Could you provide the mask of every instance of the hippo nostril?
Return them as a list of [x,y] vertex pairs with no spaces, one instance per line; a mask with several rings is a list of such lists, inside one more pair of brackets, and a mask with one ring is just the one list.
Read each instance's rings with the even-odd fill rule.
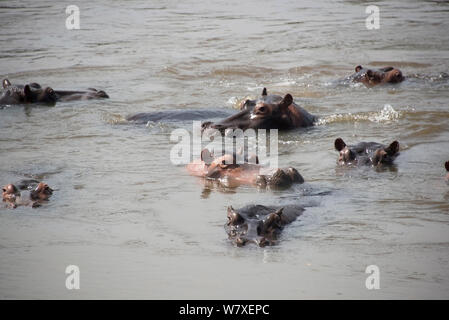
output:
[[245,245],[247,241],[246,239],[243,239],[239,237],[235,240],[236,245],[240,247]]
[[265,247],[268,243],[269,242],[265,239],[267,238],[262,237],[258,242],[258,245],[261,247]]
[[258,108],[257,107],[256,114],[262,114],[266,112],[267,108],[264,106],[262,106]]

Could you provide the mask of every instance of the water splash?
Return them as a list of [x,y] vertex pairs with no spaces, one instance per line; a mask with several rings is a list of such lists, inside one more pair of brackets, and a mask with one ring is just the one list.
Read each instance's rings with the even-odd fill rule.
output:
[[397,121],[401,117],[402,113],[395,110],[390,104],[386,104],[381,111],[377,112],[368,112],[352,114],[352,113],[330,115],[323,118],[318,119],[315,125],[323,125],[336,122],[354,122],[361,121],[380,122],[384,122]]
[[387,104],[383,106],[385,107],[380,111],[380,114],[376,115],[369,119],[371,121],[379,122],[396,121],[399,117],[399,112],[395,110],[394,110],[392,106],[388,104]]

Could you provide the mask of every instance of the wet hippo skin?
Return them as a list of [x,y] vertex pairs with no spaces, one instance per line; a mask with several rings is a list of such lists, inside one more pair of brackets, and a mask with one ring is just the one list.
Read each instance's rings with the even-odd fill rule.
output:
[[341,138],[337,138],[334,143],[335,148],[339,153],[339,157],[337,161],[338,165],[370,165],[374,166],[387,165],[391,165],[399,153],[399,141],[394,141],[388,146],[375,142],[363,142],[353,145],[347,145]]
[[225,229],[232,243],[238,246],[243,246],[248,243],[254,243],[261,247],[276,244],[276,241],[284,226],[296,220],[304,211],[304,207],[293,205],[289,205],[282,207],[269,207],[261,205],[249,205],[237,210],[230,206],[227,210],[227,217],[228,221],[225,225]]
[[242,104],[240,112],[218,122],[205,122],[202,126],[203,131],[209,128],[215,129],[223,132],[227,129],[272,129],[287,130],[304,127],[312,126],[317,118],[306,111],[306,110],[294,103],[293,98],[289,93],[283,97],[276,95],[268,95],[265,87],[261,96],[256,100],[247,100]]

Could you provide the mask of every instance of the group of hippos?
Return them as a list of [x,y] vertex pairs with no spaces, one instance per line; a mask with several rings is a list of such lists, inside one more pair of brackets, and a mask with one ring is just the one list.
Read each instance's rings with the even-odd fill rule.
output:
[[[239,112],[218,122],[204,122],[201,130],[214,129],[222,133],[229,129],[269,129],[288,130],[313,126],[317,118],[295,103],[290,93],[283,96],[271,94],[264,88],[260,97],[254,100],[247,100],[242,103]],[[300,184],[305,181],[296,168],[272,169],[260,165],[257,156],[247,156],[242,164],[238,164],[236,160],[237,154],[221,154],[216,156],[206,148],[201,153],[201,157],[187,165],[187,170],[190,174],[215,181],[230,179],[240,184],[254,185],[260,188],[268,188],[285,189],[294,184]],[[227,221],[225,228],[230,238],[236,246],[242,246],[252,241],[261,247],[274,244],[284,226],[292,222],[303,213],[304,208],[297,205],[289,205],[282,207],[272,207],[260,205],[249,205],[237,210],[230,205],[227,210]],[[0,99],[0,105],[10,105],[36,103],[53,104],[60,102],[109,98],[104,91],[91,88],[81,91],[54,90],[49,87],[43,88],[37,83],[22,85],[13,85],[6,78],[3,82],[3,93]],[[334,141],[334,147],[339,153],[337,162],[339,165],[368,166],[377,166],[391,165],[399,153],[399,141],[394,141],[387,145],[375,142],[362,142],[348,146],[340,137]],[[10,183],[2,188],[3,201],[9,208],[15,208],[19,205],[38,207],[49,199],[53,191],[47,184],[36,180],[25,180],[16,185]],[[346,78],[354,82],[360,82],[369,87],[381,84],[393,84],[402,82],[405,78],[399,69],[391,67],[376,69],[370,69],[357,66],[354,74]],[[136,122],[153,118],[151,113],[140,113],[128,117],[127,121]],[[444,164],[448,172],[445,179],[449,184],[449,161]]]

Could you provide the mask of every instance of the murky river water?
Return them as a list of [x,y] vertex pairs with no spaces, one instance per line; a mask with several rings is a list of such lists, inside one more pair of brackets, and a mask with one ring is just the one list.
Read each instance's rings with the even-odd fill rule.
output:
[[[71,1],[0,1],[0,76],[16,83],[35,82],[61,89],[80,89],[94,87],[105,90],[112,98],[99,101],[59,103],[55,106],[11,107],[0,109],[0,185],[31,177],[43,179],[56,190],[50,202],[42,208],[0,209],[0,298],[262,298],[275,299],[332,298],[449,298],[449,187],[445,184],[443,163],[449,159],[449,4],[435,1],[380,1],[380,30],[368,30],[365,26],[365,1],[229,1],[223,5],[205,1],[120,1],[77,2],[81,12],[81,30],[67,30],[65,9]],[[171,131],[179,127],[191,129],[188,123],[153,124],[146,126],[124,124],[122,118],[132,113],[186,108],[231,110],[236,102],[248,96],[257,96],[265,85],[271,93],[291,93],[308,111],[321,117],[320,124],[310,129],[279,134],[279,165],[299,168],[307,184],[282,192],[262,192],[250,187],[224,190],[206,188],[200,179],[189,176],[182,166],[173,166],[169,160]],[[286,228],[277,247],[232,247],[224,230],[227,206],[240,207],[250,203],[279,204],[291,200],[309,206],[301,218]],[[402,151],[391,170],[337,168],[333,142],[338,136],[351,143],[364,140],[386,143],[399,139]],[[376,67],[395,65],[409,78],[400,85],[369,89],[360,85],[339,86],[333,81],[351,74],[357,64]],[[66,290],[65,267],[72,264],[80,267],[81,290]],[[380,268],[380,290],[365,289],[365,267],[374,264]]]

